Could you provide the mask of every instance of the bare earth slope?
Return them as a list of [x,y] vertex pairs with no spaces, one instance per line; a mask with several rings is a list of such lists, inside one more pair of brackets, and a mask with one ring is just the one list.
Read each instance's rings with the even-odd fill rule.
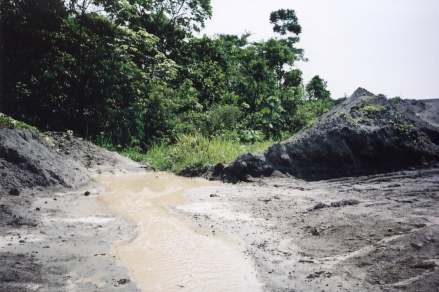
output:
[[0,129],[0,167],[1,171],[0,182],[0,191],[5,192],[10,192],[15,189],[20,192],[25,188],[32,188],[38,186],[45,187],[59,185],[66,187],[78,186],[86,183],[88,179],[86,170],[79,162],[75,161],[70,158],[64,157],[49,144],[49,139],[38,133],[29,130],[11,129]]
[[134,169],[138,167],[135,163],[115,153],[107,151],[89,142],[65,133],[48,133],[44,134],[26,129],[16,129],[0,128],[0,193],[9,193],[37,187],[72,188],[81,187],[90,181],[90,174],[99,171],[107,171],[115,168]]
[[349,176],[388,172],[415,167],[424,167],[439,162],[439,129],[438,125],[439,107],[436,101],[409,101],[396,99],[390,100],[381,95],[376,96],[365,90],[360,88],[348,99],[334,108],[322,117],[316,125],[302,131],[289,140],[272,146],[262,155],[247,154],[240,157],[234,162],[222,169],[217,168],[217,172],[223,179],[231,181],[246,180],[248,176],[258,177],[271,175],[277,171],[308,180],[317,180]]

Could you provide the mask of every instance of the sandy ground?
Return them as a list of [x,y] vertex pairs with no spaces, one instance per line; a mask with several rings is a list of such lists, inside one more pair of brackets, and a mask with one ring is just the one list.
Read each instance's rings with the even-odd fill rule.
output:
[[439,286],[439,168],[316,182],[307,182],[290,178],[271,178],[238,185],[204,182],[196,183],[192,180],[151,173],[145,175],[158,177],[158,181],[143,178],[132,181],[123,175],[111,175],[86,188],[71,192],[58,192],[51,190],[39,190],[14,196],[1,196],[0,253],[0,291],[290,291],[399,291],[436,292]]

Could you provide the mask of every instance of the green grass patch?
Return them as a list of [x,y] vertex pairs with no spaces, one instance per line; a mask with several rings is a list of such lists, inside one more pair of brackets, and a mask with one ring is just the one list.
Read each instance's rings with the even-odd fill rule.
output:
[[23,122],[19,121],[16,120],[2,113],[0,113],[0,128],[19,129],[28,129],[33,131],[38,132],[38,129]]
[[361,109],[364,113],[371,114],[378,113],[386,111],[386,107],[382,105],[376,104],[366,104],[368,105],[364,105]]
[[271,141],[258,142],[253,144],[243,144],[236,141],[220,137],[213,138],[209,139],[201,135],[184,135],[179,138],[177,143],[172,145],[159,144],[152,146],[147,153],[140,153],[135,149],[128,149],[122,152],[122,154],[138,162],[147,162],[153,167],[158,170],[165,171],[179,172],[188,167],[212,166],[218,163],[227,163],[232,161],[242,154],[249,152],[262,152],[274,143]]

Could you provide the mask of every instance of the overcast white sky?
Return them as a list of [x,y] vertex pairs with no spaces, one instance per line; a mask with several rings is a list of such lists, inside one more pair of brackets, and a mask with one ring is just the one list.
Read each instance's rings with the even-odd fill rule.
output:
[[303,29],[300,45],[304,50],[309,63],[299,65],[304,71],[304,75],[306,82],[317,73],[327,80],[334,98],[351,94],[357,87],[361,86],[375,93],[381,93],[391,96],[399,96],[407,98],[439,98],[439,0],[213,0],[213,18],[208,22],[204,33],[211,35],[219,33],[241,34],[247,31],[253,34],[253,39],[265,39],[273,36],[272,29],[268,19],[271,11],[281,8],[295,9]]

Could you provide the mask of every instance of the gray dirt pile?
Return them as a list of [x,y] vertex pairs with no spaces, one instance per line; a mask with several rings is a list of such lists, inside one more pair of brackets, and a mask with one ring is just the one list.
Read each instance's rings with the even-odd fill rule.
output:
[[[127,158],[123,157],[117,153],[109,151],[81,138],[75,137],[66,133],[54,132],[49,134],[57,151],[66,157],[79,162],[87,169],[92,172],[111,172],[116,169],[129,170],[139,170],[140,165]],[[141,166],[146,169],[150,167],[146,165]]]
[[71,187],[83,184],[88,181],[87,173],[82,164],[66,157],[56,150],[49,137],[44,137],[42,134],[25,129],[0,129],[0,190],[3,192],[9,192],[12,194],[15,189],[19,191],[24,188],[30,188],[38,186],[44,187],[60,185],[66,187]]
[[229,165],[224,167],[218,166],[212,175],[228,181],[247,180],[249,176],[255,177],[268,176],[281,172],[296,177],[308,180],[318,180],[349,176],[365,175],[433,165],[439,161],[439,104],[438,100],[424,101],[389,99],[382,95],[375,95],[359,87],[351,97],[335,107],[321,118],[314,126],[303,130],[289,140],[273,145],[263,155],[245,154]]
[[26,129],[15,129],[1,128],[0,133],[0,194],[18,195],[22,190],[37,187],[54,187],[73,188],[81,186],[88,182],[90,171],[95,170],[108,170],[116,165],[129,167],[135,164],[114,153],[102,149],[88,142],[65,133],[48,133],[44,134]]

